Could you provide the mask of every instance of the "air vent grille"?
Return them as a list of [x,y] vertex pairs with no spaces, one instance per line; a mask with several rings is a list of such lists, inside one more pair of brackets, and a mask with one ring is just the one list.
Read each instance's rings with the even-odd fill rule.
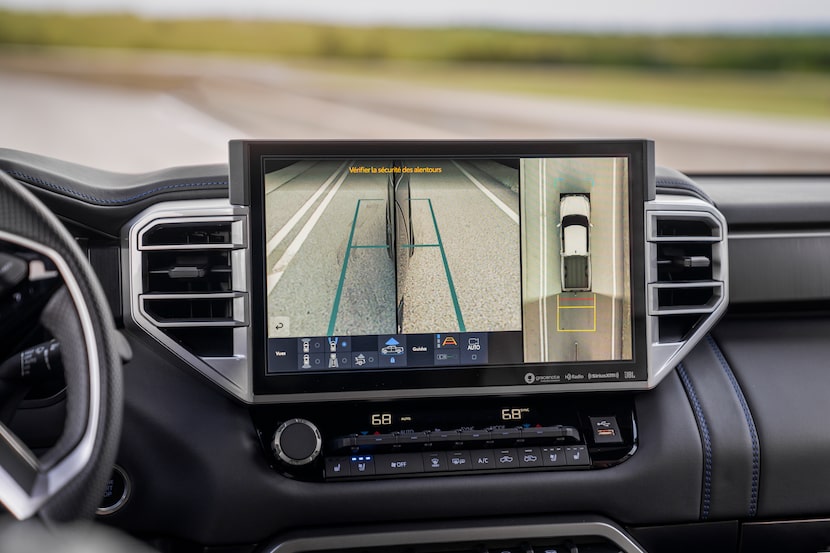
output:
[[247,293],[243,266],[234,271],[235,255],[245,247],[243,219],[236,217],[204,217],[157,220],[143,229],[138,236],[141,259],[141,275],[142,287],[139,297],[141,313],[160,331],[190,352],[200,357],[232,355],[234,350],[234,328],[244,326],[247,320]]
[[144,291],[150,293],[198,293],[227,292],[233,290],[233,280],[230,250],[186,250],[182,251],[168,250],[151,250],[142,252],[143,264],[146,269]]
[[142,248],[146,249],[155,247],[176,246],[180,247],[193,246],[201,247],[208,245],[225,246],[233,244],[233,221],[208,221],[194,222],[187,224],[175,222],[159,224],[146,231],[142,236]]
[[649,314],[658,318],[657,338],[660,343],[682,343],[701,328],[702,324],[721,306],[725,297],[725,228],[720,218],[710,211],[651,211],[648,220],[648,239],[654,255],[655,263],[649,285]]

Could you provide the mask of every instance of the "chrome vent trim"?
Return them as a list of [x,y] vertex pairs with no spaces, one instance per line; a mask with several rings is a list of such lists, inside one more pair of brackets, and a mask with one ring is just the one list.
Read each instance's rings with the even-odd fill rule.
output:
[[[250,288],[247,208],[229,205],[228,200],[205,199],[200,200],[160,203],[147,209],[125,226],[122,236],[125,283],[124,289],[125,323],[133,323],[210,380],[234,396],[246,402],[253,400],[248,354],[251,339],[249,294]],[[178,252],[189,258],[203,251],[207,255],[226,255],[228,266],[212,274],[227,273],[219,285],[207,283],[206,288],[189,291],[187,281],[199,282],[203,274],[195,267],[183,267],[188,274],[183,277],[167,276],[174,284],[167,290],[164,284],[150,287],[148,268],[155,256],[174,255]],[[175,337],[178,332],[198,333],[199,329],[220,334],[228,345],[220,352],[195,352]],[[206,228],[222,228],[224,232],[218,233],[201,243],[171,241],[169,236],[195,236]],[[171,231],[161,243],[153,238],[152,233],[164,227]],[[155,271],[155,277],[165,282],[165,270]],[[192,226],[195,232],[177,232]]]
[[[655,201],[646,202],[646,277],[647,329],[649,348],[650,387],[659,383],[708,332],[725,312],[728,304],[728,253],[727,224],[723,215],[713,206],[699,199],[686,196],[658,195]],[[662,278],[658,262],[658,249],[673,245],[680,250],[690,246],[705,251],[709,260],[705,277],[670,280]],[[686,317],[681,329],[688,323],[689,329],[680,337],[666,337],[661,332],[661,325],[665,328],[680,317]],[[661,294],[671,295],[673,290],[699,300],[686,303],[661,302]],[[661,223],[668,223],[689,231],[672,235],[660,232]]]

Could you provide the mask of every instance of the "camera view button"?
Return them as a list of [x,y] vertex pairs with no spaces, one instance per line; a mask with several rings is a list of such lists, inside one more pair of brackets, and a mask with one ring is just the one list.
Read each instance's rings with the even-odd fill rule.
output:
[[460,363],[463,365],[482,365],[488,363],[488,335],[485,333],[466,333],[461,336],[460,345]]
[[350,355],[351,363],[351,367],[357,369],[370,368],[374,368],[378,367],[378,356],[377,352],[352,352]]

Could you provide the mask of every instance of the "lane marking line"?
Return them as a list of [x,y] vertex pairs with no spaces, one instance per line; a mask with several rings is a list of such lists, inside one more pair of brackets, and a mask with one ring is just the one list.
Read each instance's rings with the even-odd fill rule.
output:
[[335,325],[340,303],[350,256],[360,208],[361,200],[358,198],[350,231],[341,272],[332,308],[327,334],[329,336],[333,336],[335,331]]
[[268,242],[266,248],[266,255],[270,255],[294,228],[318,199],[344,169],[348,162],[346,161],[337,168],[332,174],[315,192],[288,221]]
[[269,296],[284,274],[287,268],[306,240],[326,209],[336,193],[349,174],[347,171],[344,171],[337,180],[334,185],[303,227],[274,266],[267,279],[268,292]]
[[433,207],[431,199],[428,199],[428,204],[437,238],[439,250],[441,254],[442,259],[453,304],[460,332],[466,332],[466,327],[464,322],[450,270],[442,239],[438,228],[436,216]]
[[478,180],[462,167],[454,160],[451,160],[454,165],[486,196],[517,225],[519,224],[519,215],[515,212],[506,204],[497,197],[483,185]]

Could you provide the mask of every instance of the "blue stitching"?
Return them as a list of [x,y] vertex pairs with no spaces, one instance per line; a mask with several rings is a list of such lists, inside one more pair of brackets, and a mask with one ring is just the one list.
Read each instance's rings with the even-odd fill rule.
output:
[[707,341],[719,361],[722,368],[728,379],[729,379],[741,405],[749,431],[752,444],[752,463],[751,492],[749,508],[749,516],[754,518],[757,514],[759,487],[760,463],[760,453],[759,440],[756,427],[750,409],[734,374],[719,347],[711,335],[707,335]]
[[180,183],[165,185],[151,189],[130,197],[117,199],[108,199],[100,198],[84,193],[79,192],[64,186],[58,185],[30,175],[14,170],[8,170],[7,173],[17,178],[25,180],[33,184],[44,186],[76,198],[104,204],[119,204],[128,203],[159,192],[183,188],[192,188],[219,185],[227,186],[229,181],[210,181],[191,183]]
[[688,396],[692,403],[694,412],[704,444],[704,470],[703,493],[700,518],[704,520],[708,519],[711,503],[712,471],[713,464],[712,457],[712,444],[711,439],[703,410],[694,388],[682,363],[677,366],[677,370]]

